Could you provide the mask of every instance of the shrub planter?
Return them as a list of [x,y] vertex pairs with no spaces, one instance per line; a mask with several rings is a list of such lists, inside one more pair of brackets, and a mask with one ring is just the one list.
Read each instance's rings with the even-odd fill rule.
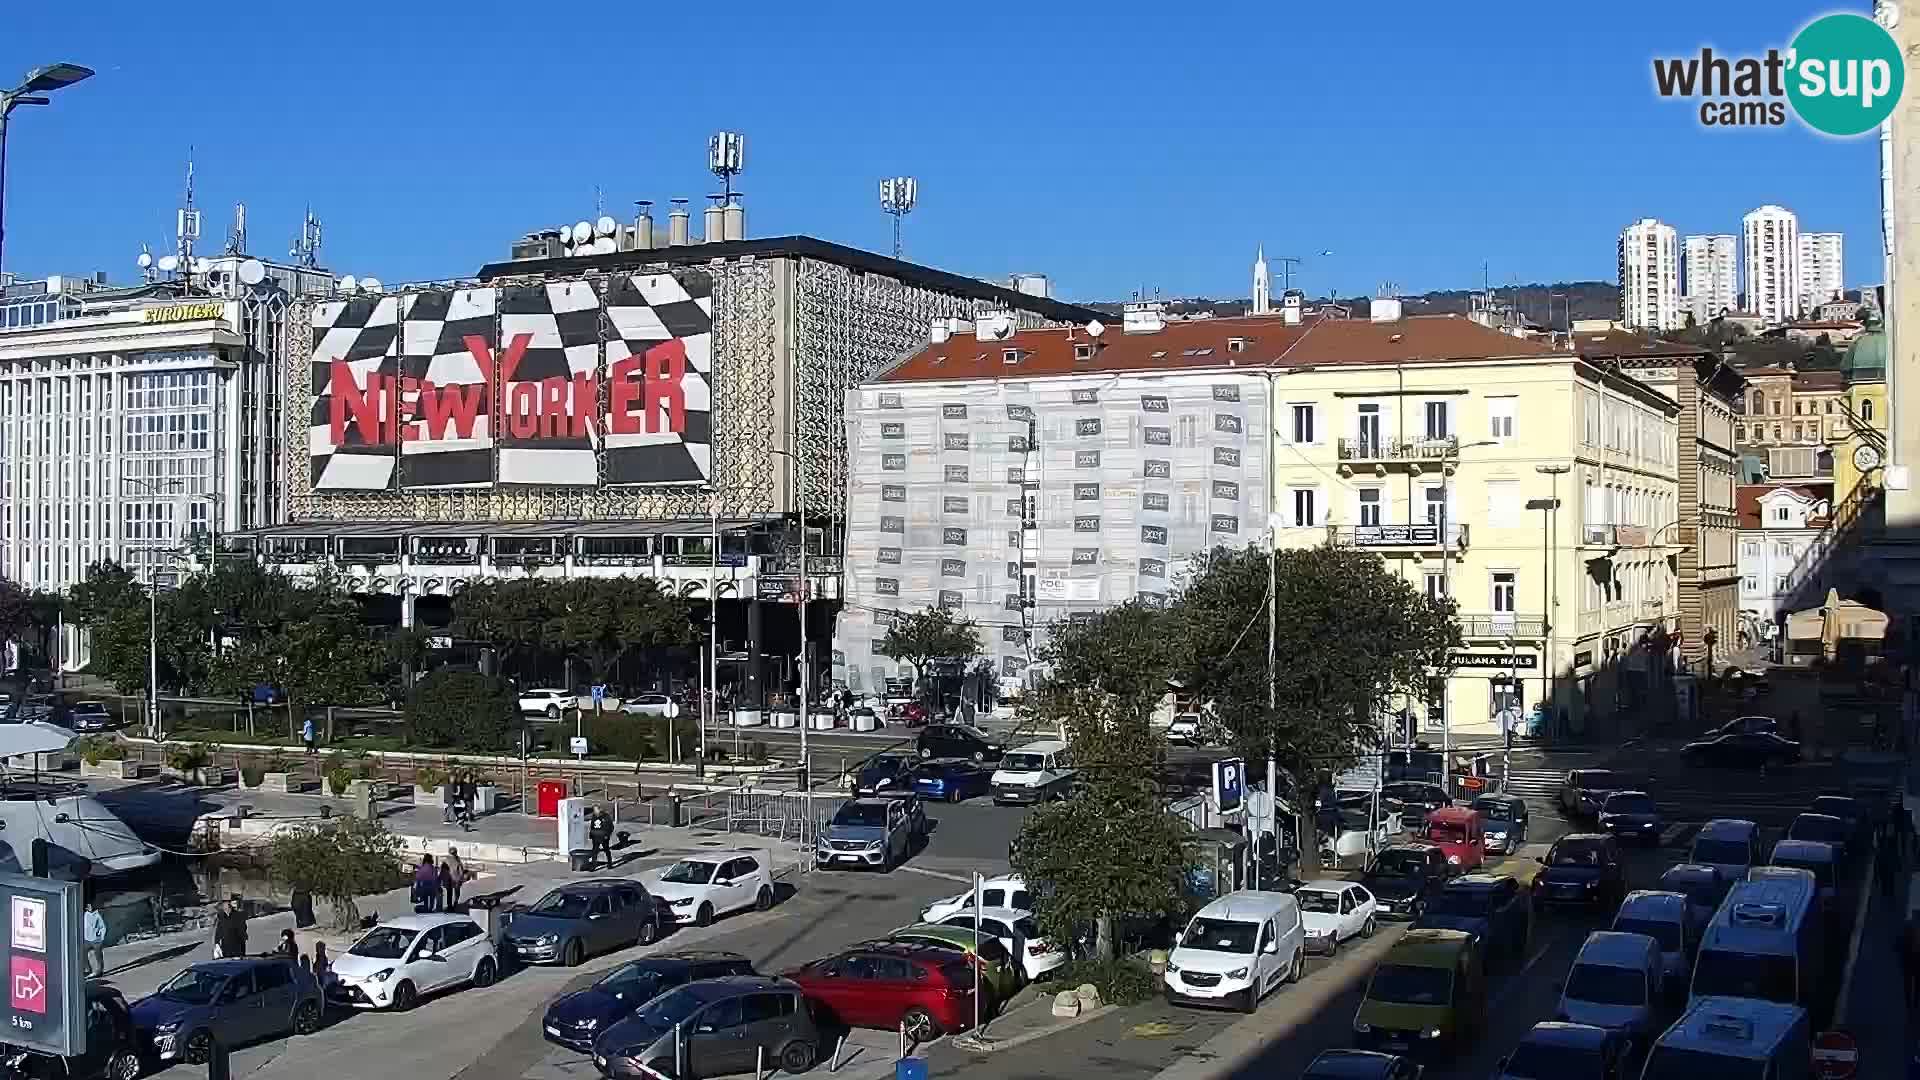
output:
[[183,783],[204,786],[221,786],[229,781],[228,770],[225,766],[213,765],[204,766],[196,769],[181,769],[170,765],[161,767],[161,775]]
[[257,782],[250,782],[247,770],[243,769],[239,772],[238,785],[242,790],[257,791],[263,790],[265,782],[265,774],[260,774]]
[[780,710],[770,713],[771,726],[780,729],[792,729],[799,727],[799,714],[793,711],[785,710]]
[[309,783],[305,778],[289,772],[268,772],[263,775],[260,790],[270,793],[289,794],[303,793]]
[[138,761],[119,759],[102,759],[95,763],[90,764],[83,760],[80,765],[80,775],[85,778],[134,779],[138,778],[140,770]]

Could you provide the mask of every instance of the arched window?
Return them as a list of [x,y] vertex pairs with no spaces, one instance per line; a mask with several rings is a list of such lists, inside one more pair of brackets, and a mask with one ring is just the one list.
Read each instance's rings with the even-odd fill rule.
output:
[[1861,416],[1864,421],[1871,422],[1874,418],[1874,414],[1873,403],[1871,399],[1864,399],[1861,404]]

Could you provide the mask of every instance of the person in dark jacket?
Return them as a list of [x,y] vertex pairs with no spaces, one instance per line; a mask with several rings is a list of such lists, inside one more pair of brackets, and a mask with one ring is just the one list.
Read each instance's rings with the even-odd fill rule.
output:
[[286,929],[282,931],[280,940],[276,950],[276,955],[292,960],[301,956],[297,945],[294,930]]
[[598,857],[604,852],[609,869],[616,863],[611,853],[610,844],[614,831],[614,821],[605,807],[600,807],[596,812],[590,825],[590,837],[592,846],[588,863],[590,870]]
[[247,920],[244,910],[244,899],[237,893],[230,896],[227,910],[216,924],[216,934],[223,957],[230,958],[244,957],[247,953]]

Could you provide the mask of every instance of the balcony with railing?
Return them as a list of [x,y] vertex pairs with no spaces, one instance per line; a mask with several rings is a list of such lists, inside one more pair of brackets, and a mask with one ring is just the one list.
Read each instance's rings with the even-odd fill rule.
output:
[[1342,462],[1439,462],[1445,459],[1458,459],[1459,441],[1455,436],[1435,437],[1382,437],[1356,436],[1340,438],[1338,445],[1338,459]]
[[1446,527],[1446,535],[1442,535],[1442,526],[1428,522],[1396,525],[1328,525],[1329,543],[1373,550],[1423,551],[1462,550],[1468,546],[1469,532],[1467,524],[1454,524]]
[[1455,619],[1460,628],[1463,638],[1471,640],[1516,638],[1535,639],[1544,637],[1546,622],[1544,615],[1495,612],[1488,613],[1456,614]]

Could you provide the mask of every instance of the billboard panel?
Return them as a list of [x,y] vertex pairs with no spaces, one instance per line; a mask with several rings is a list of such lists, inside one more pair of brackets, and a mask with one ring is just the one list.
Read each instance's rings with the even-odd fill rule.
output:
[[427,291],[329,301],[313,308],[309,456],[314,491],[473,488],[503,485],[566,487],[701,483],[711,475],[712,283],[703,271],[550,282],[535,285]]

